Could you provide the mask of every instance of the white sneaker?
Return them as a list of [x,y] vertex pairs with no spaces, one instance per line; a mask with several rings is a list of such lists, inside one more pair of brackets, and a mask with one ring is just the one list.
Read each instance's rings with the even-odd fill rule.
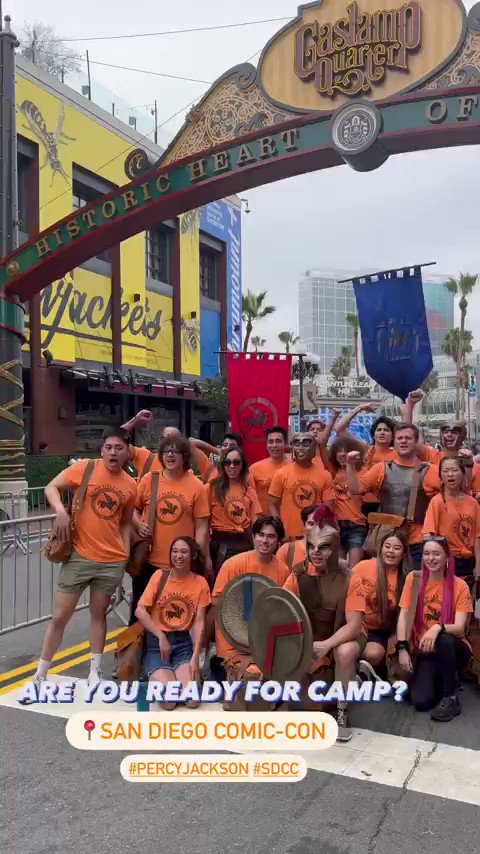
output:
[[87,678],[87,684],[90,688],[100,683],[104,678],[104,674],[103,670],[99,670],[91,669],[89,674]]
[[[45,681],[45,677],[35,676],[32,681],[36,687],[37,695],[38,697],[41,684]],[[19,703],[23,705],[30,705],[39,701],[37,700],[33,700],[26,698],[28,699],[19,700]]]

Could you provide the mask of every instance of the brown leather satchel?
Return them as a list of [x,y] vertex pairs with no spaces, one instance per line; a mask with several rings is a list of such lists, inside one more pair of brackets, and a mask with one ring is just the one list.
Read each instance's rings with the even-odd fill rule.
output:
[[414,518],[419,485],[419,472],[420,464],[416,462],[413,472],[408,505],[406,516],[397,516],[392,514],[372,513],[368,515],[369,530],[363,546],[363,551],[372,557],[377,556],[382,539],[391,531],[406,527]]
[[64,563],[68,561],[72,552],[72,537],[76,524],[76,517],[84,501],[87,487],[93,472],[95,464],[95,460],[90,460],[87,464],[79,487],[72,502],[70,524],[70,532],[67,541],[59,541],[55,527],[51,531],[43,549],[46,559],[53,563]]
[[[124,681],[131,682],[139,680],[142,668],[142,660],[145,632],[145,627],[138,621],[123,630],[117,637],[115,656],[115,666],[116,678],[120,681]],[[159,599],[169,577],[169,571],[163,570],[157,589],[154,601],[151,607],[147,609],[150,614],[157,600]]]
[[143,539],[139,540],[132,545],[126,567],[126,571],[132,578],[139,577],[142,573],[144,565],[147,561],[152,548],[154,529],[156,517],[156,507],[159,479],[159,472],[154,472],[151,476],[150,503],[149,507],[148,524],[153,536],[148,539]]

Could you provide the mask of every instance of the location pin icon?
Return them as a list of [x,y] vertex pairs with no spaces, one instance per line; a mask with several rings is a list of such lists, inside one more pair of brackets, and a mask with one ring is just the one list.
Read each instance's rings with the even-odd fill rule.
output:
[[84,728],[88,733],[88,737],[89,743],[91,740],[91,734],[95,727],[96,726],[94,721],[92,720],[86,720],[84,724]]

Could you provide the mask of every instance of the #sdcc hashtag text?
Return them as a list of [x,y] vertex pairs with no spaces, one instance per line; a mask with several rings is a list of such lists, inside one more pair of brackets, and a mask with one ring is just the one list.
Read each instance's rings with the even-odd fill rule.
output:
[[[184,688],[179,681],[171,681],[167,683],[151,682],[146,686],[145,702],[172,702],[183,703],[191,700],[204,703],[232,702],[239,691],[245,689],[245,701],[250,702],[259,697],[268,702],[302,702],[302,685],[296,681],[278,682],[274,680],[262,681],[251,680],[245,683],[241,681],[218,683],[214,681],[206,681],[200,685],[192,680]],[[139,700],[144,689],[140,682],[127,683],[104,680],[90,685],[86,683],[78,684],[73,680],[59,683],[45,681],[40,683],[30,682],[25,685],[18,702],[23,703],[28,702],[70,704],[79,698],[88,704],[94,701],[110,704],[120,701],[133,704]],[[392,683],[384,681],[366,682],[350,681],[346,689],[339,680],[329,684],[322,681],[313,681],[308,688],[308,696],[311,701],[319,703],[345,702],[352,703],[379,702],[392,695],[396,701],[402,702],[408,685],[401,681]]]

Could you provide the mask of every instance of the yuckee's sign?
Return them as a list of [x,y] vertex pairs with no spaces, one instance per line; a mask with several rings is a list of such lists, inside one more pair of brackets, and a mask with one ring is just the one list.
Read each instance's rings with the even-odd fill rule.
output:
[[349,3],[344,0],[321,0],[299,7],[298,18],[278,33],[265,47],[259,65],[259,80],[265,96],[279,106],[300,111],[330,112],[350,99],[360,97],[375,101],[385,100],[413,88],[444,66],[458,50],[464,38],[466,25],[465,10],[460,0],[355,0]]
[[422,9],[418,0],[411,0],[396,10],[383,10],[372,13],[361,13],[357,2],[352,2],[347,8],[347,15],[337,20],[321,25],[317,20],[298,29],[295,39],[295,73],[300,80],[313,82],[318,93],[334,98],[338,92],[351,96],[370,93],[373,87],[383,81],[389,69],[408,72],[410,54],[420,48],[422,43]]

